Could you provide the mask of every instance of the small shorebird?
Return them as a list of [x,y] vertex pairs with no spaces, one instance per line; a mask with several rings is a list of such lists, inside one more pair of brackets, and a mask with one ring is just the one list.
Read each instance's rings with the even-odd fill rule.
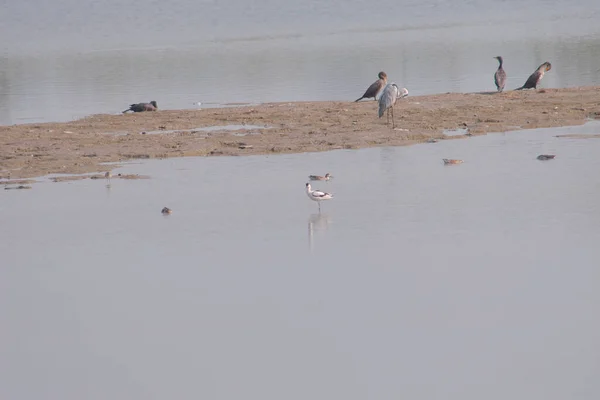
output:
[[112,175],[110,171],[107,171],[104,176],[108,183],[110,184],[111,179]]
[[387,82],[387,74],[381,70],[378,75],[379,79],[370,85],[364,93],[359,99],[355,100],[356,103],[364,98],[372,98],[375,100],[378,93],[383,89]]
[[395,103],[399,96],[399,91],[398,87],[395,83],[387,84],[384,89],[382,94],[379,99],[379,104],[378,115],[380,119],[383,115],[386,110],[387,112],[387,122],[389,126],[389,121],[390,109],[392,116],[392,127],[394,130],[395,126],[393,111],[393,107]]
[[498,60],[499,64],[498,68],[494,75],[494,81],[498,92],[502,92],[505,86],[506,80],[506,73],[503,68],[503,58],[500,56],[493,57]]
[[443,159],[443,161],[445,165],[449,165],[460,164],[464,162],[463,160],[455,159]]
[[557,156],[555,155],[542,154],[537,157],[538,160],[550,160],[555,158]]
[[318,190],[312,190],[311,187],[310,183],[306,183],[306,193],[308,197],[312,200],[317,202],[319,207],[319,213],[320,211],[320,202],[324,200],[329,200],[333,198],[333,195],[329,193]]
[[550,71],[551,67],[551,62],[545,62],[539,66],[534,73],[531,74],[524,85],[516,90],[528,89],[532,89],[530,88],[536,89],[544,75],[544,73]]
[[148,103],[143,103],[131,104],[129,108],[126,110],[122,112],[125,113],[129,111],[135,112],[154,111],[158,109],[156,101],[151,101]]
[[313,181],[329,181],[333,176],[328,173],[326,173],[325,176],[311,175],[309,175],[309,179]]
[[169,208],[168,207],[164,207],[161,211],[161,213],[166,215],[167,214],[171,214],[172,212],[173,211]]

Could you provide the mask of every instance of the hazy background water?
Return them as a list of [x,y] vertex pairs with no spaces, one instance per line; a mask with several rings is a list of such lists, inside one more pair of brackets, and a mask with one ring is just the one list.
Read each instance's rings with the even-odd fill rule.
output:
[[[563,133],[600,133],[600,123],[580,127],[500,134],[416,146],[273,156],[168,159],[129,165],[118,171],[150,174],[153,179],[136,181],[114,180],[110,189],[101,181],[35,184],[32,190],[0,190],[0,398],[19,400],[140,399],[373,399],[394,398],[479,400],[534,399],[557,400],[595,400],[600,398],[600,321],[597,317],[600,300],[600,227],[599,139],[554,138]],[[335,192],[335,199],[323,205],[322,215],[303,192],[307,174],[330,171],[337,178],[314,186]],[[464,158],[465,164],[444,167],[441,158]],[[539,153],[556,153],[557,159],[546,162],[535,160]],[[165,218],[159,213],[164,205],[175,211]]]
[[505,56],[509,88],[519,87],[537,66],[548,59],[554,67],[544,79],[543,87],[559,87],[600,84],[600,1],[563,2],[556,0],[506,1],[478,0],[459,2],[440,0],[383,0],[375,3],[357,0],[305,1],[254,0],[209,1],[195,0],[130,2],[57,0],[52,2],[37,0],[19,2],[6,0],[0,3],[0,34],[4,39],[0,45],[0,124],[68,120],[94,113],[118,113],[134,102],[156,100],[162,109],[190,108],[198,101],[209,107],[224,103],[308,100],[355,100],[375,78],[379,70],[385,70],[391,79],[408,89],[412,95],[457,91],[468,92],[494,89],[492,76],[497,65],[492,56]]

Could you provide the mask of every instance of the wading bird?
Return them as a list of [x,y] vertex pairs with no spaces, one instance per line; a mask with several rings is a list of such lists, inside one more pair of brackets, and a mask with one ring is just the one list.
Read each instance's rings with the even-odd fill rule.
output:
[[317,202],[319,207],[319,212],[321,211],[320,206],[320,202],[325,200],[329,200],[333,198],[333,195],[329,193],[318,190],[312,190],[311,187],[310,183],[306,183],[306,193],[308,197],[312,200]]
[[494,75],[494,81],[498,92],[502,92],[505,86],[506,80],[506,73],[503,68],[503,58],[500,56],[493,57],[498,60],[499,64],[498,68]]
[[392,127],[395,128],[394,116],[393,111],[393,107],[399,95],[399,89],[395,83],[391,83],[386,86],[382,94],[379,99],[379,104],[378,115],[380,119],[383,115],[386,110],[387,112],[387,122],[389,126],[389,121],[390,109],[392,116]]
[[158,109],[156,101],[152,101],[148,103],[143,103],[131,104],[129,108],[126,110],[122,112],[125,113],[129,111],[135,112],[154,111]]
[[539,84],[545,73],[551,70],[551,62],[545,62],[539,66],[534,73],[531,74],[524,85],[516,90],[528,89],[532,89],[530,88],[536,89]]
[[361,97],[355,101],[356,103],[364,98],[373,98],[375,101],[377,95],[387,83],[387,74],[381,70],[378,75],[379,79],[370,85]]

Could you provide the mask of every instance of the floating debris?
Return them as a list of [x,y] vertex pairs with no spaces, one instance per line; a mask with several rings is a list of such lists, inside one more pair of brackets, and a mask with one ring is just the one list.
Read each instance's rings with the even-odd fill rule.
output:
[[460,164],[464,162],[463,160],[455,159],[443,159],[444,164],[449,165]]
[[550,160],[555,158],[557,156],[555,155],[544,154],[537,156],[537,159],[540,160]]
[[29,189],[33,188],[31,186],[19,185],[20,186],[10,187],[5,187],[5,190],[12,190],[25,189]]

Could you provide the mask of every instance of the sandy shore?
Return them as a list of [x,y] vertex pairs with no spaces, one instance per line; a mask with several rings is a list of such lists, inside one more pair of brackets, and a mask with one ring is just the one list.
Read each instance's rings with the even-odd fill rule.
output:
[[[454,139],[466,136],[445,137],[442,130],[467,128],[472,135],[511,130],[576,125],[584,123],[588,118],[600,118],[600,86],[497,93],[461,94],[453,93],[410,97],[399,100],[395,108],[396,131],[387,126],[385,117],[377,119],[377,103],[373,101],[276,103],[215,109],[164,111],[119,115],[96,115],[72,122],[16,125],[0,127],[0,178],[13,180],[40,176],[52,173],[75,174],[106,171],[112,167],[100,163],[139,159],[190,156],[203,156],[293,153],[411,144],[432,139]],[[202,130],[198,128],[228,125],[257,126],[246,130]]]

